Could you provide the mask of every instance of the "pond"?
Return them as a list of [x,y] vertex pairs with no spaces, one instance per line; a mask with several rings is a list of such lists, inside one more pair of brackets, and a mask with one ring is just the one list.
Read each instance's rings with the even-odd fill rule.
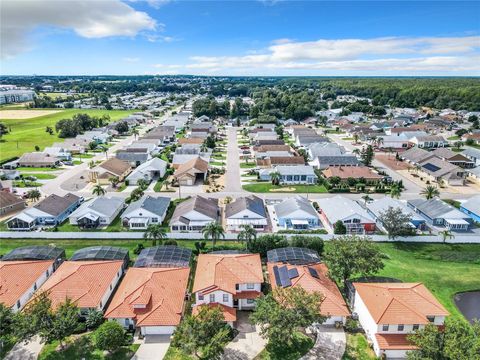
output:
[[480,291],[473,291],[471,292],[457,293],[454,298],[455,303],[457,307],[464,316],[471,322],[475,319],[480,319]]

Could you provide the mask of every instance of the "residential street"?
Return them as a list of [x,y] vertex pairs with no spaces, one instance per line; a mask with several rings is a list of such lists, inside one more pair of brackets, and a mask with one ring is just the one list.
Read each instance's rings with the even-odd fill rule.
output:
[[244,192],[241,185],[240,174],[240,166],[238,146],[237,137],[237,127],[231,127],[226,131],[228,132],[227,143],[227,162],[226,183],[226,187],[224,192],[229,193],[233,193]]

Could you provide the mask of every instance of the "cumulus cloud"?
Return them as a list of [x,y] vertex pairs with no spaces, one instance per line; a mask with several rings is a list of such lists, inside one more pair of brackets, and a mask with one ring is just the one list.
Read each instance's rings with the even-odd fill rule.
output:
[[159,24],[145,12],[137,11],[128,5],[118,0],[87,1],[77,0],[51,0],[47,1],[37,0],[2,0],[1,31],[2,57],[11,57],[29,49],[31,45],[29,35],[32,30],[39,27],[50,27],[66,29],[70,29],[80,36],[87,38],[99,38],[115,36],[124,36],[133,37],[143,31],[155,31],[159,29]]
[[215,71],[222,73],[239,72],[260,74],[267,73],[297,70],[306,70],[317,73],[324,71],[333,71],[346,72],[357,71],[378,73],[448,73],[459,72],[475,74],[480,72],[480,36],[466,36],[464,37],[439,37],[405,38],[398,37],[365,39],[345,39],[333,40],[321,39],[316,41],[300,42],[287,39],[274,40],[265,52],[257,54],[251,52],[241,56],[192,56],[185,68],[198,72],[207,72],[211,73]]

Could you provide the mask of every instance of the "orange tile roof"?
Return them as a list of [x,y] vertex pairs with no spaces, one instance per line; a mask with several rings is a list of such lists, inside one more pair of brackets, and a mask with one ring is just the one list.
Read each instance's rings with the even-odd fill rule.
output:
[[222,290],[232,294],[236,294],[236,284],[257,283],[263,283],[263,273],[259,254],[202,254],[198,256],[196,274],[193,288],[193,292],[201,291],[205,293],[211,292],[217,290]]
[[207,304],[204,304],[196,306],[193,307],[192,312],[193,315],[197,315],[199,313],[200,307],[205,306],[214,307],[218,307],[221,309],[224,316],[224,320],[227,322],[232,322],[236,321],[237,318],[236,313],[236,309],[234,308],[229,307],[219,303],[211,303]]
[[0,303],[2,303],[8,307],[13,307],[23,294],[25,294],[29,288],[30,289],[41,275],[45,273],[52,264],[54,260],[37,261],[35,260],[23,260],[21,261],[0,261]]
[[418,348],[407,340],[407,334],[382,334],[376,333],[375,336],[378,343],[380,349],[385,350],[413,350]]
[[367,180],[379,180],[383,177],[379,175],[371,170],[370,168],[362,166],[332,166],[334,167],[329,167],[322,172],[325,177],[329,178],[337,176],[341,178],[341,179],[354,178],[358,179],[363,177]]
[[423,284],[419,283],[354,283],[355,288],[374,320],[378,324],[425,324],[430,323],[426,316],[445,316],[449,315],[448,311],[442,306]]
[[100,306],[100,302],[119,271],[123,265],[123,261],[65,261],[47,281],[40,287],[39,292],[47,291],[52,302],[52,307],[55,308],[69,298],[80,308],[96,308]]
[[[127,272],[105,313],[106,318],[127,318],[136,319],[136,326],[175,326],[179,324],[183,313],[185,296],[190,270],[187,266],[180,268],[130,268]],[[134,305],[146,305],[146,308],[134,308]]]
[[234,294],[233,298],[236,299],[255,299],[261,296],[262,294],[261,292],[255,291],[243,291],[236,294]]
[[[297,269],[299,276],[295,278],[291,279],[292,287],[300,286],[309,293],[320,292],[324,297],[320,310],[321,314],[329,316],[349,316],[350,312],[336,284],[327,276],[328,270],[327,266],[323,263],[311,265],[296,265],[286,264],[279,262],[269,262],[267,265],[269,273],[269,277],[270,283],[273,289],[277,287],[274,275],[273,268],[275,266],[284,266],[286,265],[289,270],[294,268]],[[319,278],[313,277],[308,270],[308,266],[316,270]]]

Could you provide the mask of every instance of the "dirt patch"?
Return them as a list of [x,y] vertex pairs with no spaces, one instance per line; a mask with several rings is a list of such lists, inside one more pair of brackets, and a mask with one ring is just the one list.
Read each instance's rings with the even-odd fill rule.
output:
[[386,155],[376,154],[375,159],[393,170],[407,170],[412,167],[407,163],[402,161],[396,160],[396,159],[394,154],[390,155]]
[[60,112],[63,110],[0,110],[0,119],[25,119],[34,118],[46,115],[48,115]]
[[297,189],[293,187],[287,187],[287,188],[271,189],[268,191],[273,192],[293,192]]

